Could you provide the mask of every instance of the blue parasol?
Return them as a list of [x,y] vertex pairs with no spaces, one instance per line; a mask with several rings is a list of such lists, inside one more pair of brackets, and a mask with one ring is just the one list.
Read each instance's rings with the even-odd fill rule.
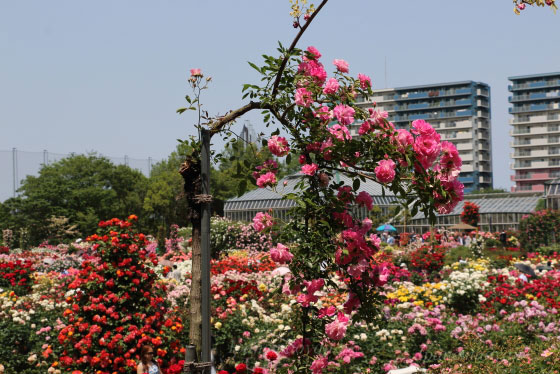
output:
[[395,227],[389,224],[383,224],[385,225],[381,225],[375,230],[380,231],[392,231],[396,232],[398,230]]

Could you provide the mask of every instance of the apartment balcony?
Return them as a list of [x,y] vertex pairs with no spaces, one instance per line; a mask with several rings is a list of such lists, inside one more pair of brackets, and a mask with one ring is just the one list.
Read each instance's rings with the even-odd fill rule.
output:
[[560,87],[560,79],[553,79],[549,80],[543,80],[527,83],[508,85],[508,90],[512,92],[519,90],[527,90],[540,89],[545,88]]
[[456,100],[451,102],[447,102],[443,101],[435,102],[430,103],[426,102],[411,104],[396,105],[394,110],[403,111],[429,110],[436,110],[444,108],[457,107],[462,106],[466,106],[470,107],[473,103],[471,99],[463,99],[461,100]]
[[551,110],[560,109],[560,105],[557,103],[553,103],[555,104],[538,104],[524,105],[519,107],[509,108],[509,113],[511,114],[528,112],[539,111],[544,111]]
[[512,193],[513,192],[544,192],[544,184],[522,184],[511,188]]
[[539,148],[537,149],[528,150],[522,149],[525,152],[516,152],[510,153],[510,157],[513,158],[533,158],[540,157],[538,158],[547,157],[552,154],[548,152],[550,152],[550,151],[546,149]]
[[484,96],[488,97],[489,95],[489,91],[488,89],[478,88],[476,92],[476,95],[480,96]]
[[517,161],[511,164],[512,169],[517,170],[523,170],[532,169],[545,168],[549,166],[549,162],[547,161],[535,161],[527,163]]
[[456,144],[456,147],[459,152],[464,151],[472,151],[472,143],[470,142],[463,142]]
[[511,103],[536,100],[553,99],[560,98],[560,91],[553,91],[551,92],[543,92],[527,94],[510,96],[508,97],[508,101]]
[[529,180],[540,181],[544,181],[556,178],[554,175],[556,175],[548,172],[526,172],[528,173],[519,174],[510,176],[511,180],[514,181],[525,181]]
[[490,149],[489,145],[487,144],[478,143],[478,150],[481,151],[489,151]]
[[492,182],[492,178],[491,177],[483,176],[479,176],[479,183],[490,183]]
[[472,95],[472,90],[470,86],[465,88],[455,89],[437,89],[419,92],[410,93],[410,92],[399,94],[398,93],[394,95],[393,99],[397,101],[415,100],[420,99],[432,98],[456,96]]
[[560,120],[560,115],[558,114],[547,114],[549,115],[527,116],[519,116],[510,120],[510,124],[527,123],[537,123]]
[[517,147],[536,146],[545,146],[549,144],[555,144],[553,143],[549,143],[547,138],[532,138],[530,139],[513,139],[515,140],[509,144],[513,147]]

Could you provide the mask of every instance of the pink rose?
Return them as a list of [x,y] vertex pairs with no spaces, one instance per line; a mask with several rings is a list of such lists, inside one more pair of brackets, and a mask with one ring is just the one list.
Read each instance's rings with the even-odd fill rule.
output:
[[419,119],[420,120],[414,120],[412,123],[412,133],[418,136],[432,136],[437,139],[437,142],[440,142],[440,136],[431,125],[423,120]]
[[360,87],[365,90],[366,89],[370,87],[372,87],[371,79],[369,76],[362,74],[358,74],[358,78],[360,82]]
[[339,313],[337,317],[334,321],[330,323],[325,326],[325,332],[331,340],[342,340],[345,336],[348,324],[349,318],[345,315],[343,313]]
[[312,94],[310,91],[303,87],[304,88],[299,88],[296,90],[295,97],[295,103],[299,106],[308,107],[313,103]]
[[310,367],[312,374],[323,374],[323,369],[325,369],[328,365],[328,358],[325,356],[318,356],[313,362]]
[[190,69],[191,77],[201,77],[203,76],[201,70],[202,69]]
[[440,154],[441,146],[438,139],[431,135],[421,135],[416,138],[413,147],[417,155],[418,160],[424,169],[429,169]]
[[293,254],[289,251],[289,248],[284,245],[280,243],[278,243],[276,247],[272,247],[269,252],[272,260],[276,262],[281,264],[290,262],[293,258]]
[[364,135],[374,130],[373,124],[369,120],[365,120],[361,125],[358,131],[359,136],[360,135]]
[[395,164],[393,160],[389,159],[387,160],[383,160],[379,161],[378,165],[375,169],[376,179],[381,183],[388,183],[394,180],[395,174]]
[[256,182],[257,186],[260,188],[264,188],[268,186],[273,186],[277,184],[276,176],[273,172],[268,172],[264,174],[259,176]]
[[322,64],[317,61],[304,58],[304,61],[301,62],[298,68],[298,73],[302,74],[305,76],[311,77],[319,84],[323,84],[327,78],[327,74]]
[[462,161],[456,148],[454,144],[446,141],[441,143],[441,153],[440,164],[442,168],[452,170],[456,169],[460,169],[462,165]]
[[403,153],[405,152],[407,146],[411,145],[415,142],[413,137],[407,130],[403,129],[398,129],[397,132],[398,133],[396,137],[397,142],[399,151]]
[[349,67],[348,63],[344,60],[340,59],[335,59],[332,63],[336,66],[337,70],[343,73],[348,73],[349,71]]
[[253,227],[258,233],[266,228],[273,226],[274,223],[273,218],[270,214],[261,212],[258,212],[253,219]]
[[307,50],[312,57],[316,60],[322,57],[321,53],[314,47],[313,46],[309,46],[307,49]]
[[307,174],[305,175],[313,176],[316,172],[318,169],[318,165],[314,163],[310,164],[307,164],[303,165],[301,169],[302,173]]
[[268,141],[268,147],[271,153],[279,157],[285,156],[289,153],[290,149],[287,141],[284,137],[280,137],[276,135],[273,135]]
[[324,88],[323,91],[324,94],[335,94],[338,90],[339,89],[339,85],[338,81],[334,78],[330,78],[326,83]]
[[349,140],[353,139],[349,132],[346,126],[342,126],[338,124],[336,124],[331,127],[328,130],[335,138],[341,141]]
[[327,106],[323,106],[315,112],[315,117],[321,119],[321,121],[328,121],[333,118],[333,113],[329,109]]
[[357,196],[356,199],[356,203],[360,206],[365,206],[368,211],[372,210],[373,206],[373,200],[370,194],[365,191],[361,191]]
[[353,123],[354,121],[354,117],[355,111],[353,108],[346,105],[338,105],[334,108],[333,112],[338,121],[341,125],[349,125]]

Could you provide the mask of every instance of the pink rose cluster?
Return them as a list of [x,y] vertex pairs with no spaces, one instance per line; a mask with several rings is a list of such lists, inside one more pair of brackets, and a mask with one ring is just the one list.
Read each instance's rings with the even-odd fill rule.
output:
[[386,159],[379,161],[378,166],[374,169],[376,176],[377,180],[381,183],[388,183],[392,182],[396,175],[395,170],[396,165],[394,161],[390,159]]
[[386,123],[386,118],[388,118],[388,112],[384,111],[375,110],[374,108],[368,108],[369,118],[363,122],[358,131],[359,135],[363,135],[368,134],[378,129],[385,129],[388,125],[390,129],[394,129],[394,125],[390,122]]
[[256,167],[256,171],[252,174],[256,181],[256,183],[259,188],[272,187],[277,184],[276,174],[278,171],[278,165],[276,161],[272,160],[267,160],[264,164]]
[[253,219],[253,225],[252,225],[255,230],[255,231],[260,232],[267,228],[272,226],[274,225],[274,221],[273,217],[269,214],[268,213],[258,212]]
[[303,165],[301,169],[302,173],[310,176],[314,176],[318,169],[318,165],[314,163],[310,164],[307,164]]
[[288,154],[290,150],[290,148],[286,139],[286,138],[275,135],[268,140],[268,147],[271,153],[276,156],[281,157],[282,157]]
[[328,337],[332,340],[338,341],[343,339],[346,333],[347,328],[349,324],[349,317],[340,312],[334,320],[330,323],[325,325],[325,332]]
[[[411,132],[416,136],[412,145],[417,160],[423,169],[427,170],[431,168],[437,173],[436,176],[447,193],[447,197],[441,195],[435,191],[433,192],[436,207],[439,213],[443,214],[450,213],[463,197],[464,186],[457,178],[460,172],[462,162],[456,147],[450,142],[440,142],[440,136],[431,125],[423,120],[415,120],[412,124],[412,128]],[[398,137],[398,143],[404,147],[408,146],[411,138],[404,131],[400,131]],[[435,163],[439,157],[439,162]]]
[[278,243],[276,246],[271,248],[269,252],[272,260],[276,262],[281,264],[288,263],[292,260],[293,256],[293,255],[289,250],[289,248],[281,243]]

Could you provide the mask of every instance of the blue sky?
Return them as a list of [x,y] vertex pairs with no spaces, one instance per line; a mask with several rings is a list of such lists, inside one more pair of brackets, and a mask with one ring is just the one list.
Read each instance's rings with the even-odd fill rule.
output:
[[[174,110],[182,106],[189,89],[186,82],[189,68],[200,68],[214,79],[209,90],[204,92],[203,103],[210,114],[222,114],[243,104],[241,90],[243,83],[258,83],[258,78],[246,61],[261,62],[261,54],[273,54],[278,40],[288,45],[294,36],[288,0],[189,1],[169,0],[154,1],[132,0],[81,2],[73,1],[3,0],[0,4],[0,150],[13,149],[61,153],[97,151],[108,156],[163,159],[176,147],[176,140],[194,133],[195,114],[177,115]],[[299,43],[301,48],[312,44],[321,51],[326,66],[336,57],[349,61],[352,74],[363,73],[371,75],[375,88],[385,88],[385,57],[387,61],[387,86],[393,87],[466,80],[482,81],[491,85],[494,176],[495,186],[508,188],[511,184],[507,89],[509,76],[560,71],[560,16],[545,8],[527,8],[521,16],[514,15],[511,0],[472,0],[468,2],[444,0],[412,1],[331,0]],[[246,117],[257,131],[265,131],[256,113]],[[222,143],[216,139],[214,149],[221,149]],[[240,129],[243,119],[235,128]]]

